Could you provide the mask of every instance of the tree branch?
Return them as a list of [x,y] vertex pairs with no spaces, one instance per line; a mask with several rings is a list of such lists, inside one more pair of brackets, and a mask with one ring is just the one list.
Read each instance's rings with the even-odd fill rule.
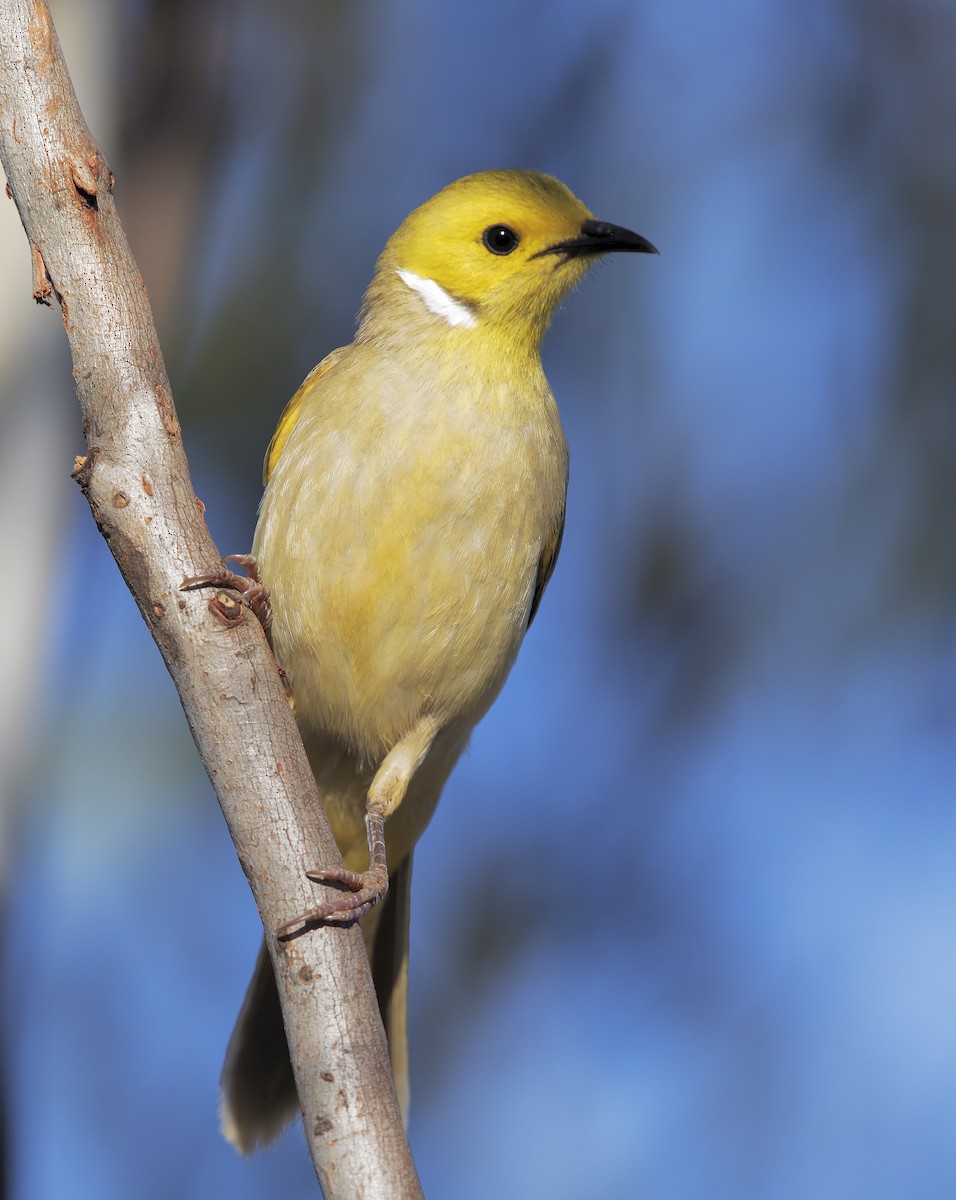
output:
[[220,561],[190,481],[179,425],[144,286],[115,211],[110,166],[89,133],[75,97],[45,0],[4,0],[0,12],[0,157],[33,253],[35,299],[57,298],[70,342],[88,452],[76,461],[74,474],[175,681],[189,724],[258,904],[275,967],[309,1145],[326,1200],[421,1197],[392,1084],[386,1046],[359,929],[322,929],[280,946],[273,935],[278,925],[315,904],[314,887],[305,880],[302,867],[340,862],[283,688],[261,629],[244,608],[218,606],[205,594],[177,590],[184,577],[214,569]]

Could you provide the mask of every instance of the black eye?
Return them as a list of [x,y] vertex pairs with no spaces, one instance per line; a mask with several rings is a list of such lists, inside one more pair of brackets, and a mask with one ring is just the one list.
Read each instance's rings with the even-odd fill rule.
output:
[[511,253],[517,246],[519,242],[519,236],[509,227],[501,224],[488,227],[482,235],[482,241],[485,247],[492,253],[498,255],[506,255]]

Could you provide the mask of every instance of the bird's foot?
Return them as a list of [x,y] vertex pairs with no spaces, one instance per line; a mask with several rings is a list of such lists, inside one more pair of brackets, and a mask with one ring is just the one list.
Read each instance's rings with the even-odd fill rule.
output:
[[379,862],[360,874],[340,868],[319,869],[306,872],[308,878],[313,881],[343,888],[348,894],[308,910],[292,920],[281,925],[277,931],[278,940],[285,941],[316,925],[323,924],[345,925],[356,921],[382,900],[388,892],[388,872],[384,862]]
[[359,873],[340,868],[318,869],[305,872],[309,880],[342,888],[349,893],[336,900],[315,907],[279,927],[276,934],[280,941],[287,940],[318,924],[350,924],[359,919],[386,896],[389,883],[384,832],[385,824],[385,812],[381,806],[370,799],[367,805],[366,816],[370,863],[368,871]]
[[[240,593],[243,602],[249,607],[268,635],[272,625],[272,613],[269,589],[263,584],[256,559],[253,555],[229,555],[223,559],[220,571],[185,578],[180,586],[181,591],[208,587],[229,589]],[[247,575],[241,575],[227,567],[228,563],[235,563],[247,570]]]

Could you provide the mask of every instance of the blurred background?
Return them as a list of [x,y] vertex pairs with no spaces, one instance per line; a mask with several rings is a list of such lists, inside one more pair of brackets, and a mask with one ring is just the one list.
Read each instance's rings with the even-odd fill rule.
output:
[[[956,486],[956,155],[956,8],[945,0],[673,0],[450,4],[441,0],[58,0],[53,11],[84,110],[117,175],[116,200],[155,309],[197,489],[223,553],[250,547],[263,451],[283,405],[316,360],[346,341],[380,247],[408,210],[458,175],[498,165],[556,173],[601,217],[645,233],[662,257],[610,261],[559,312],[543,353],[573,450],[567,530],[557,573],[508,686],[476,735],[417,854],[412,936],[412,1143],[427,1195],[437,1198],[635,1196],[682,1200],[956,1196],[956,545],[951,532]],[[238,1159],[216,1132],[220,1059],[261,937],[253,904],[163,665],[68,472],[83,444],[59,314],[31,306],[29,258],[13,205],[0,206],[0,472],[5,625],[0,733],[4,1083],[9,1195],[19,1200],[313,1196],[317,1190],[300,1131],[249,1163]]]

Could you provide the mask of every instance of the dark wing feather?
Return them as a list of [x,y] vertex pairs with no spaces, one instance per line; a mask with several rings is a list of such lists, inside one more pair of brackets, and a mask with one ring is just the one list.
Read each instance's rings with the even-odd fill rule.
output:
[[560,549],[564,530],[566,509],[562,508],[560,520],[553,537],[546,546],[539,561],[534,593],[529,613],[528,622],[529,629],[536,614],[546,587],[553,573]]

